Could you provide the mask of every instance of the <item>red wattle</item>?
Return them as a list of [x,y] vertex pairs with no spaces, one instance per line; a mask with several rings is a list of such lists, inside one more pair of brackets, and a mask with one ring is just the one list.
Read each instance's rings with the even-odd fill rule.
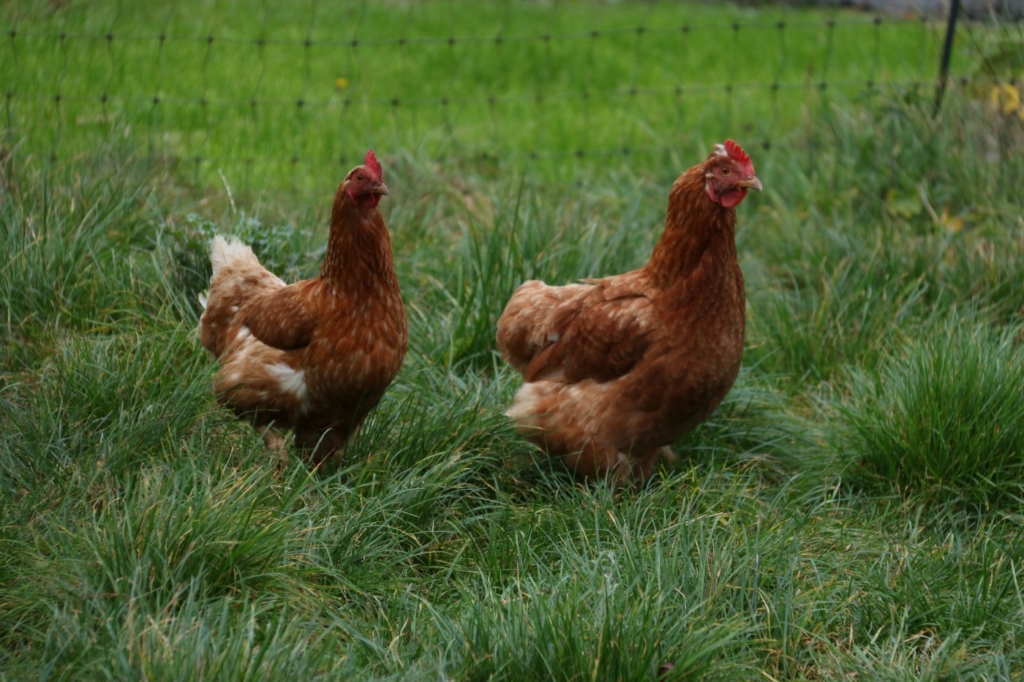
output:
[[736,206],[744,200],[748,190],[745,188],[741,188],[722,194],[720,202],[722,206],[727,208]]
[[350,190],[347,192],[355,205],[365,208],[373,208],[377,207],[383,195],[379,194],[373,194],[353,195]]

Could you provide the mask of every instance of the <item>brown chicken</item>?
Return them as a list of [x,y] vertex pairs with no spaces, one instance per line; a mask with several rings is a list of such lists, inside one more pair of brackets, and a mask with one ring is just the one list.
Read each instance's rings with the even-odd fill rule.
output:
[[736,208],[750,189],[762,189],[748,154],[729,139],[702,162],[680,175],[671,189],[665,228],[648,264],[632,272],[560,287],[529,280],[515,291],[498,322],[497,345],[502,356],[525,380],[507,414],[516,422],[518,432],[561,459],[580,477],[613,476],[618,482],[647,480],[661,452],[671,453],[666,447],[701,423],[715,410],[735,382],[741,363],[745,323],[744,283],[735,248]]
[[377,207],[382,196],[388,194],[380,164],[370,149],[363,164],[350,171],[338,189],[333,204],[327,250],[318,277],[288,285],[264,268],[247,245],[217,237],[211,242],[212,280],[199,328],[201,343],[222,362],[214,381],[218,399],[241,417],[251,420],[268,445],[285,457],[284,439],[270,428],[294,430],[296,446],[307,453],[318,467],[344,445],[393,380],[402,365],[408,342],[407,322],[394,267],[388,231]]

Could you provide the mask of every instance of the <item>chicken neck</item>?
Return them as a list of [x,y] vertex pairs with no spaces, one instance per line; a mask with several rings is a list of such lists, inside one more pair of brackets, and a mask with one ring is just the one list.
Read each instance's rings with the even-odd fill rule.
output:
[[653,251],[648,268],[660,289],[668,289],[687,277],[710,255],[712,268],[723,276],[728,276],[729,268],[721,266],[738,261],[735,246],[735,231],[736,213],[734,208],[726,208],[710,200],[705,192],[705,169],[701,164],[690,169],[677,179],[670,193],[665,229]]
[[379,210],[374,207],[360,207],[353,204],[347,195],[340,189],[332,210],[331,226],[326,253],[319,274],[321,279],[347,292],[358,292],[371,293],[392,284],[397,288],[389,235]]

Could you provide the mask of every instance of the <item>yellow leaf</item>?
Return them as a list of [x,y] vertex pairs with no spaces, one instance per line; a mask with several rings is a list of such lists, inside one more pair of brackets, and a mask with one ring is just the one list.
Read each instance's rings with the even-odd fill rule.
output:
[[336,80],[335,85],[336,89],[343,89],[348,87],[349,83],[348,78],[341,77]]

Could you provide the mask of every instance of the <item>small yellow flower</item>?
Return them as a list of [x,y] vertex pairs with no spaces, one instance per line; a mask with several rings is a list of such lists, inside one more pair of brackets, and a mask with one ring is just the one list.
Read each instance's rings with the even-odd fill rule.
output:
[[954,233],[958,233],[962,231],[964,224],[964,222],[962,218],[950,215],[948,208],[944,208],[941,216],[940,221],[945,228]]
[[1020,92],[1014,85],[1006,83],[998,83],[993,86],[989,96],[990,104],[1004,115],[1009,115],[1016,112],[1020,117],[1022,109]]
[[342,77],[335,80],[335,85],[336,89],[344,89],[348,87],[349,83],[347,78]]

